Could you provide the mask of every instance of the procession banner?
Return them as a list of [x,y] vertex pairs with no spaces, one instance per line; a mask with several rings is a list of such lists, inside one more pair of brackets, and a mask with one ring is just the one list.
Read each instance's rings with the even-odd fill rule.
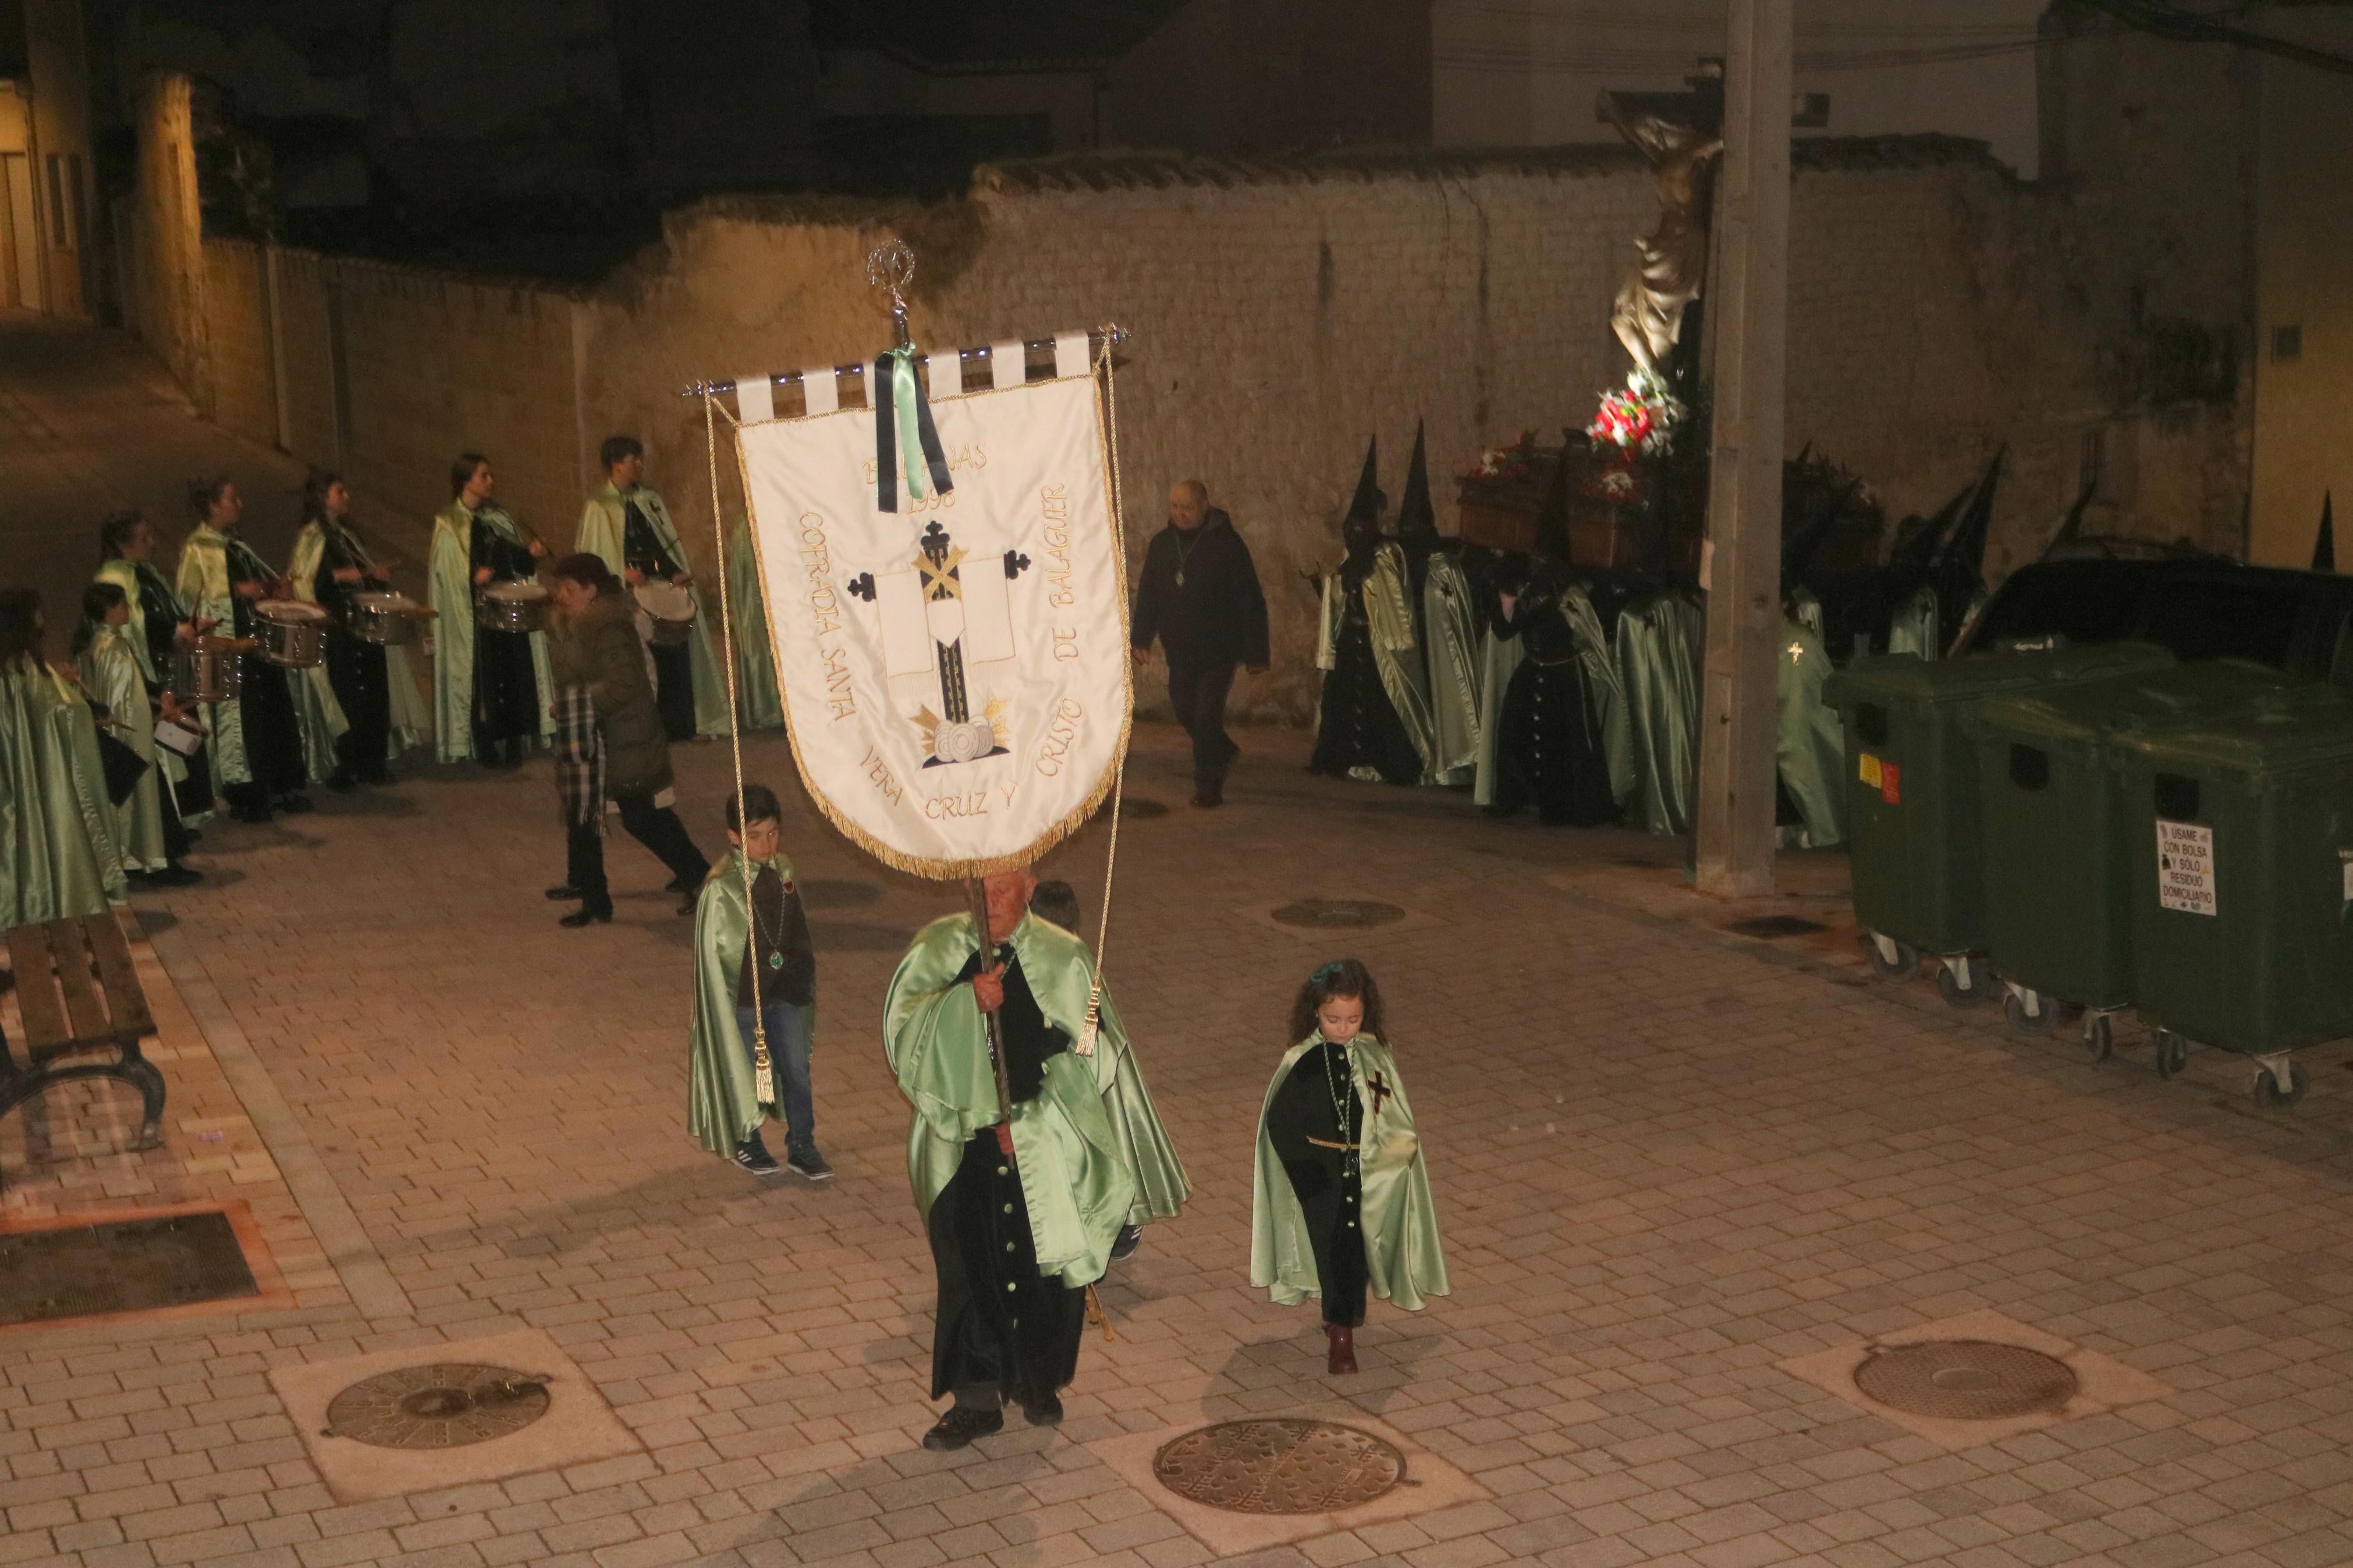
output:
[[739,452],[788,732],[805,786],[828,820],[861,847],[891,866],[936,879],[979,876],[1028,864],[1085,821],[1109,790],[1129,734],[1131,698],[1124,554],[1112,506],[1095,375],[1079,366],[1059,379],[955,395],[934,395],[931,406],[953,488],[917,499],[901,491],[896,513],[878,510],[874,413],[851,408],[740,425]]

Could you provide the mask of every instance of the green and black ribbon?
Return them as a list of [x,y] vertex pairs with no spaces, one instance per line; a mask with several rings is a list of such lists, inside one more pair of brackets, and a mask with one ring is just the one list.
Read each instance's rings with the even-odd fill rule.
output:
[[881,511],[897,513],[901,452],[904,452],[906,489],[911,500],[923,500],[930,493],[945,494],[954,488],[932,414],[914,370],[913,347],[909,344],[879,355],[872,365],[870,387],[889,389],[888,406],[874,399],[877,464],[877,503]]

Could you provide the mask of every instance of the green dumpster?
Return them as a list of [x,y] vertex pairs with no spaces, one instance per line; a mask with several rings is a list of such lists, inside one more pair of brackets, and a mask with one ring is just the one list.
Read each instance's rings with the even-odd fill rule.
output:
[[1991,698],[1975,704],[1963,721],[1976,746],[1987,952],[2006,993],[2004,1005],[2012,1026],[2024,1034],[2045,1034],[2056,1021],[2060,1003],[2085,1009],[2084,1044],[2094,1060],[2105,1059],[2111,1045],[2107,1014],[2130,1005],[2136,995],[2128,890],[2133,837],[2125,831],[2126,809],[2111,749],[2119,733],[2167,733],[2255,710],[2332,696],[2331,689],[2247,661],[2215,659]]
[[1861,658],[1831,678],[1824,694],[1844,722],[1848,835],[1856,918],[1869,936],[1872,960],[1883,973],[1910,975],[1923,952],[1944,959],[1937,981],[1947,1001],[1964,1005],[1991,994],[1990,977],[1969,957],[1986,947],[1975,753],[1959,722],[1968,708],[1988,697],[2166,666],[2172,656],[2148,644],[2118,643],[1997,651],[1932,662],[1898,655]]
[[2254,1094],[2263,1105],[2294,1102],[2306,1081],[2286,1054],[2297,1047],[2353,1034],[2353,700],[2328,686],[2309,700],[2193,729],[2120,736],[2116,748],[2132,859],[2130,910],[2138,1010],[2158,1027],[2161,1070],[2178,1070],[2192,1041],[2260,1058]]

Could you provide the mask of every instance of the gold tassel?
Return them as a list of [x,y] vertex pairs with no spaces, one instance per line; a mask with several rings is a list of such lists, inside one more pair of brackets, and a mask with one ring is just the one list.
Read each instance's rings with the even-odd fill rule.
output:
[[1086,1317],[1089,1323],[1100,1327],[1106,1342],[1115,1342],[1119,1337],[1113,1330],[1109,1315],[1103,1307],[1094,1286],[1086,1286]]

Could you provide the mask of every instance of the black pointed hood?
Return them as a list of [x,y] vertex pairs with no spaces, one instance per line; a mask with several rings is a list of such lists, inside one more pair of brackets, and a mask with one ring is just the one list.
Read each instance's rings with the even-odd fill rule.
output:
[[2333,574],[2336,570],[2333,539],[2333,494],[2325,490],[2323,509],[2311,563],[2311,571]]
[[1360,537],[1377,535],[1385,498],[1377,487],[1377,436],[1369,440],[1358,482],[1342,523],[1344,539],[1354,544]]
[[1928,579],[1937,596],[1940,636],[1948,637],[1958,630],[1973,599],[1984,592],[1983,562],[1999,481],[2006,460],[2006,446],[1998,450],[1982,477],[1963,514],[1931,558]]
[[1410,551],[1427,551],[1438,548],[1445,541],[1436,527],[1428,472],[1425,427],[1419,420],[1407,481],[1398,517],[1396,536],[1399,543]]
[[2042,552],[2040,559],[2047,561],[2056,558],[2059,552],[2073,544],[2080,537],[2083,519],[2097,488],[2095,480],[2085,485],[2058,530]]

